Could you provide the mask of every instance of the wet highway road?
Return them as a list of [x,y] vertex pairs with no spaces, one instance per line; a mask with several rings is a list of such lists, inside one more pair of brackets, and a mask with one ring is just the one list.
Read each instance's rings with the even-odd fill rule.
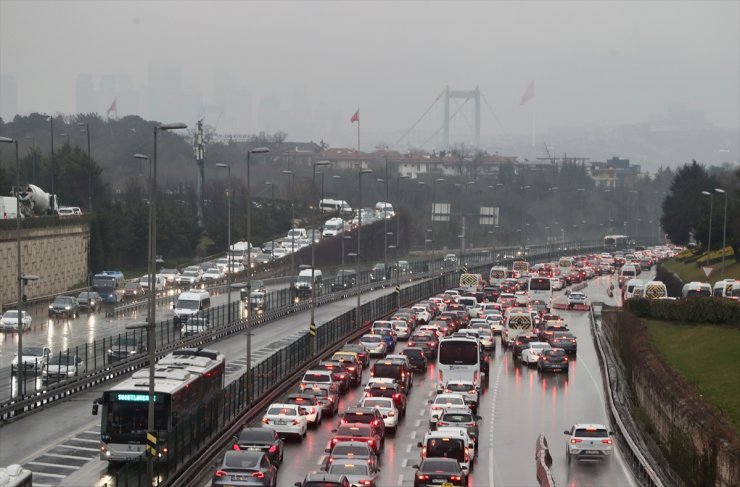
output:
[[[553,458],[552,472],[558,485],[584,486],[625,486],[636,485],[619,454],[609,463],[585,462],[568,465],[565,459],[565,431],[575,422],[607,422],[600,371],[585,312],[559,311],[579,339],[579,350],[568,374],[540,376],[536,369],[512,363],[510,351],[504,352],[499,343],[491,363],[491,377],[481,397],[480,414],[483,418],[477,463],[471,473],[471,486],[527,486],[536,484],[534,468],[534,444],[539,432],[547,436]],[[37,477],[50,485],[103,485],[110,480],[105,462],[97,460],[97,444],[98,418],[89,415],[91,402],[100,393],[92,392],[30,417],[34,424],[47,424],[54,410],[54,417],[63,418],[70,428],[36,426],[31,436],[21,440],[17,452],[4,454],[1,463],[25,461],[32,470],[53,469],[60,477]],[[427,429],[428,415],[427,400],[433,397],[435,370],[431,365],[426,374],[415,374],[415,385],[409,396],[408,412],[395,435],[387,439],[381,461],[380,486],[413,486],[413,465],[419,461],[419,449],[416,445]],[[302,443],[287,442],[284,463],[279,475],[278,486],[291,486],[308,472],[319,468],[336,419],[326,421],[315,431],[310,431]],[[259,348],[285,336],[301,320],[295,315],[256,330],[253,339],[256,360]],[[227,381],[239,376],[244,366],[244,338],[214,343],[214,347],[227,354]],[[62,469],[45,466],[54,454],[90,457],[78,467]],[[593,301],[615,302],[606,296],[607,276],[590,281],[585,291]],[[317,309],[317,322],[332,314],[330,307],[351,309],[354,300],[350,299]],[[343,398],[340,411],[358,401],[361,391],[355,388]],[[0,435],[13,434],[13,424],[0,429]],[[54,438],[55,447],[45,446],[49,438]],[[29,463],[42,457],[41,466]],[[75,446],[77,454],[69,454]]]

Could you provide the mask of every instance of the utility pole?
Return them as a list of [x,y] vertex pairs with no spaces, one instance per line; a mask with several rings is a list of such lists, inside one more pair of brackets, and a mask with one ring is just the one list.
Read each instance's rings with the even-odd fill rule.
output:
[[197,172],[196,195],[197,221],[198,227],[203,230],[204,227],[204,212],[203,207],[204,185],[204,162],[205,148],[203,130],[203,121],[202,119],[197,122],[194,137],[194,152],[198,171]]

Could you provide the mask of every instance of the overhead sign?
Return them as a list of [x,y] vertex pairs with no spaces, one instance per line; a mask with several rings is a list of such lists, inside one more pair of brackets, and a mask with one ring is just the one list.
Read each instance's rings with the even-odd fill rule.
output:
[[708,278],[712,272],[713,270],[714,269],[710,266],[703,266],[701,268],[705,274],[706,277]]
[[451,204],[447,203],[434,203],[432,210],[432,221],[439,221],[446,222],[450,221]]
[[480,207],[480,211],[479,222],[480,225],[499,225],[499,207]]

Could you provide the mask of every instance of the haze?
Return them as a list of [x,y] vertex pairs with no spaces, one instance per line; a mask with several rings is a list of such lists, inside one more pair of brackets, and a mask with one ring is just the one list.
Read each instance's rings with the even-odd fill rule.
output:
[[[189,125],[202,116],[221,133],[288,132],[290,140],[324,140],[333,146],[356,145],[356,128],[348,120],[359,106],[366,148],[382,142],[394,145],[446,87],[461,90],[479,87],[485,98],[481,105],[481,139],[494,151],[498,140],[530,134],[534,117],[537,133],[643,123],[679,116],[691,125],[719,127],[737,133],[740,122],[740,1],[653,2],[393,2],[23,1],[0,1],[0,70],[5,88],[0,114],[8,121],[14,113],[95,111],[104,115],[116,96],[119,117],[131,113],[163,121],[184,118]],[[428,142],[442,123],[441,103],[437,103],[396,149]],[[473,111],[468,106],[453,120],[452,137],[472,133]],[[90,73],[95,96],[84,101],[78,95],[78,74]],[[521,96],[532,79],[536,84],[535,99],[520,107]],[[167,98],[154,87],[159,67],[159,82],[175,81]],[[6,97],[13,79],[16,85],[15,107]],[[729,160],[737,160],[736,143]]]

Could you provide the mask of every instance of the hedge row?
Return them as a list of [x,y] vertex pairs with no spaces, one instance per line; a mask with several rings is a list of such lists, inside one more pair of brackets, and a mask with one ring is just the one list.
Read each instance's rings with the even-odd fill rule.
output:
[[635,298],[625,301],[625,307],[630,311],[641,318],[650,318],[673,321],[678,321],[694,323],[712,323],[740,327],[740,302],[717,297],[668,300],[653,300],[642,298]]

